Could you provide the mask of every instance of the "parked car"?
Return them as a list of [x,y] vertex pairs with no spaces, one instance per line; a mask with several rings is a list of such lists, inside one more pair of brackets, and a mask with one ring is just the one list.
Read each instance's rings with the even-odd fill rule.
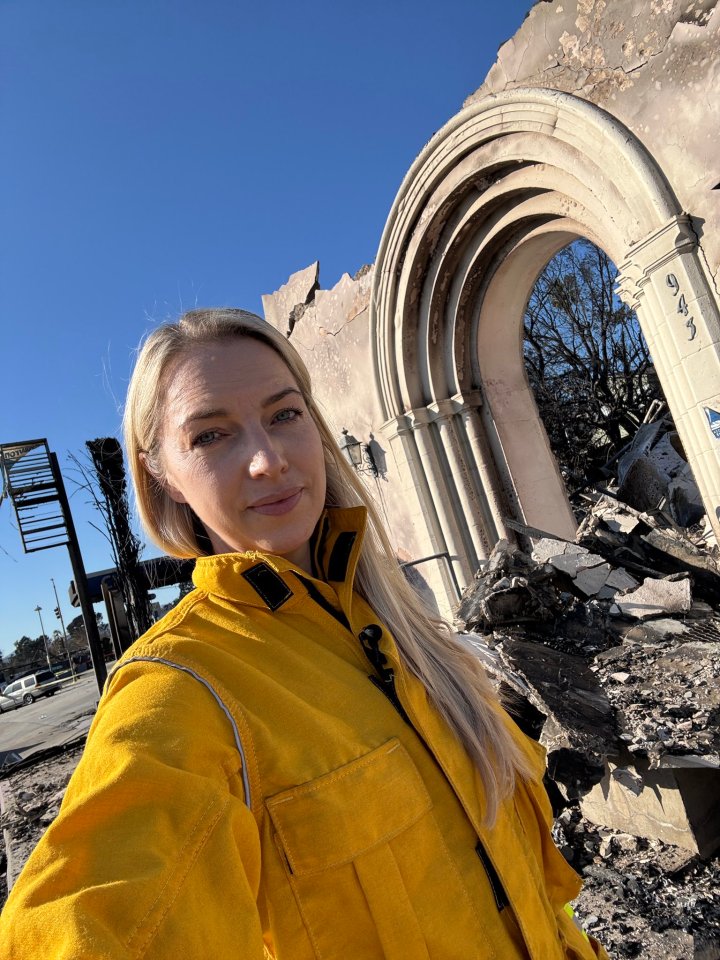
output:
[[4,693],[0,693],[0,714],[11,710],[21,706],[23,700],[10,697],[6,697]]
[[14,681],[7,685],[3,693],[3,698],[16,700],[18,706],[20,703],[29,704],[42,696],[52,696],[62,685],[51,670],[44,670]]

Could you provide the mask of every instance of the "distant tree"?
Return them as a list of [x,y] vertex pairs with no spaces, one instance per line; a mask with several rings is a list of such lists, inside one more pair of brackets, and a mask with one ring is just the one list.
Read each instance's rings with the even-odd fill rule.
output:
[[547,265],[534,286],[524,317],[524,355],[528,377],[552,448],[570,485],[579,485],[602,476],[602,466],[638,428],[651,401],[662,396],[650,354],[634,312],[613,292],[617,270],[606,254],[589,241],[579,240],[559,252]]
[[42,636],[32,639],[25,635],[15,642],[14,649],[14,655],[17,659],[30,661],[39,656],[43,656],[45,651],[44,640]]
[[34,639],[25,635],[15,641],[13,653],[7,658],[6,665],[7,671],[16,674],[31,669],[46,662],[45,643],[42,635]]
[[[68,639],[68,651],[71,656],[76,653],[87,653],[89,647],[83,618],[80,614],[66,625],[66,631]],[[109,655],[112,651],[109,626],[102,618],[102,613],[95,614],[104,655]]]

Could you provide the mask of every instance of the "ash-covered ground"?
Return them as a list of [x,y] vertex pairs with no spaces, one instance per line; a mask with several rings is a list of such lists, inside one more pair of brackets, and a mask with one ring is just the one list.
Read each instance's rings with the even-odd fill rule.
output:
[[583,924],[605,947],[612,958],[644,958],[650,960],[713,960],[720,957],[720,861],[717,856],[705,861],[681,848],[596,826],[583,818],[577,808],[564,810],[556,820],[554,838],[568,860],[584,879],[584,887],[574,906]]

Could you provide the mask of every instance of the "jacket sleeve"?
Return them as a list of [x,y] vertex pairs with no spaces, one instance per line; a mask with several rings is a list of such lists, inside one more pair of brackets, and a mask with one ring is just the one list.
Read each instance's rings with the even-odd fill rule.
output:
[[205,688],[192,677],[161,664],[136,663],[124,667],[112,678],[92,726],[84,754],[69,784],[60,813],[34,851],[14,887],[0,921],[0,960],[47,957],[63,960],[146,958],[176,960],[181,957],[211,956],[216,960],[240,957],[256,960],[263,958],[263,939],[256,901],[260,874],[260,844],[256,820],[244,803],[241,763],[228,719]]

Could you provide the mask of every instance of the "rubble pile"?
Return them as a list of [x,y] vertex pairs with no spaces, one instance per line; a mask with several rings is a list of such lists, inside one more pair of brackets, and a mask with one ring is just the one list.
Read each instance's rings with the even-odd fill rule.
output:
[[665,618],[636,625],[625,634],[622,646],[599,653],[591,668],[607,697],[622,717],[623,727],[620,737],[631,755],[649,757],[652,766],[660,766],[664,758],[693,756],[706,765],[720,766],[720,630],[715,622],[679,621]]
[[716,892],[720,869],[720,574],[717,546],[708,546],[703,526],[684,531],[667,512],[646,513],[606,495],[597,495],[573,543],[515,523],[525,549],[501,540],[462,598],[455,617],[465,639],[478,652],[520,726],[543,743],[548,751],[548,791],[557,816],[557,839],[566,856],[587,880],[580,902],[584,921],[598,938],[612,945],[612,957],[720,957],[720,904]]
[[706,862],[678,847],[597,826],[581,816],[577,809],[568,809],[561,813],[554,827],[555,841],[573,866],[584,877],[584,887],[574,905],[584,927],[604,945],[612,958],[641,957],[645,960],[701,960],[713,960],[720,955],[720,901],[717,895],[720,883],[720,862],[716,859]]
[[568,542],[547,536],[535,538],[530,553],[501,540],[461,600],[456,616],[459,626],[494,654],[484,656],[492,674],[545,715],[566,726],[567,740],[582,740],[572,722],[575,712],[581,729],[586,724],[594,733],[593,759],[617,755],[624,747],[633,755],[650,758],[656,767],[663,756],[692,756],[720,769],[720,618],[713,610],[720,601],[720,574],[715,557],[671,528],[661,529],[653,518],[601,497],[578,532],[578,542]]

